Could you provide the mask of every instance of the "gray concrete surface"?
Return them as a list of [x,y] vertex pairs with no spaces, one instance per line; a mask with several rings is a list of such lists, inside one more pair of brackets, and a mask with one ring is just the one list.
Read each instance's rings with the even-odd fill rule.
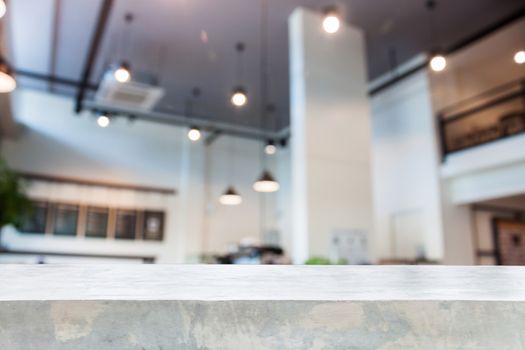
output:
[[140,350],[167,349],[467,349],[525,349],[525,269],[492,267],[371,267],[217,266],[150,265],[68,266],[18,266],[0,265],[0,350],[57,349],[136,349]]

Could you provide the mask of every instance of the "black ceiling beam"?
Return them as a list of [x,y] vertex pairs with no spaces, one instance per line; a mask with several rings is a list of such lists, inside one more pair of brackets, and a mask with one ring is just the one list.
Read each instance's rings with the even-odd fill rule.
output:
[[103,0],[100,10],[96,27],[90,45],[88,55],[84,64],[84,68],[79,87],[77,93],[75,107],[75,112],[80,113],[83,108],[83,102],[86,89],[89,84],[89,81],[92,71],[100,46],[106,27],[114,1],[115,0]]
[[[480,30],[472,35],[461,40],[454,44],[444,51],[444,54],[449,55],[454,53],[469,46],[491,34],[524,17],[525,17],[525,6],[497,22]],[[427,62],[418,65],[404,73],[398,75],[374,88],[369,91],[369,95],[372,96],[385,89],[427,67],[429,62]]]
[[[26,78],[43,81],[53,84],[57,84],[62,85],[79,88],[81,85],[80,81],[75,80],[54,75],[50,75],[26,70],[14,69],[15,76],[27,77]],[[98,89],[98,85],[89,83],[85,87],[85,89],[90,90],[94,90]]]

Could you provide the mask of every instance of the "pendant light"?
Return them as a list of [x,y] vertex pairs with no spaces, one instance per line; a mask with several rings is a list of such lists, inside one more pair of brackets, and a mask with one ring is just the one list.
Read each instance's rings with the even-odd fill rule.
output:
[[233,206],[242,204],[242,198],[240,194],[236,191],[234,187],[231,183],[233,182],[233,178],[235,174],[235,163],[234,150],[235,148],[233,143],[235,138],[231,137],[229,145],[230,149],[228,153],[229,157],[229,162],[228,173],[230,185],[228,186],[226,190],[219,198],[219,202],[224,205]]
[[109,117],[104,113],[102,113],[98,116],[97,121],[97,125],[102,128],[105,128],[109,126],[111,121]]
[[[237,107],[241,107],[245,105],[248,101],[247,93],[245,88],[241,84],[233,88],[230,100],[233,105]],[[236,50],[238,54],[238,61],[237,65],[239,70],[238,78],[241,82],[243,73],[242,60],[242,55],[245,49],[244,43],[240,42],[236,46]]]
[[[193,88],[190,96],[186,98],[185,105],[185,117],[190,119],[193,112],[193,102],[201,95],[201,91],[198,87]],[[196,126],[191,126],[187,134],[189,140],[193,142],[199,141],[202,135],[200,129]]]
[[268,140],[268,141],[265,146],[265,153],[268,155],[273,155],[276,153],[277,149],[275,145],[273,140]]
[[[429,62],[429,67],[430,65],[431,70],[437,73],[444,71],[447,66],[447,61],[445,56],[437,50],[433,50],[434,52]],[[435,16],[435,11],[436,4],[435,0],[429,0],[426,2],[426,6],[429,12],[430,16],[429,22],[430,26],[430,30],[431,42],[435,45],[436,40],[435,39],[435,20],[434,22]]]
[[[131,70],[131,66],[129,62],[125,60],[122,60],[113,71],[113,75],[116,81],[120,83],[125,83],[131,80],[132,75]],[[121,36],[120,47],[120,55],[124,57],[123,51],[127,49],[127,53],[129,56],[129,37],[131,28],[131,24],[134,18],[133,14],[127,13],[124,18],[125,23],[124,27],[124,31]]]
[[262,174],[260,178],[253,184],[253,189],[258,192],[269,193],[278,191],[280,187],[279,183],[274,179],[270,172],[265,170]]
[[433,56],[430,61],[430,65],[431,69],[435,72],[439,72],[444,71],[447,65],[447,62],[446,58],[442,55],[438,55],[440,54]]
[[12,72],[9,66],[5,60],[0,57],[0,93],[9,93],[15,90],[16,86],[16,81],[13,76]]
[[[261,67],[260,71],[261,77],[260,81],[261,83],[261,123],[260,127],[264,128],[264,120],[267,116],[268,112],[272,110],[273,105],[267,103],[268,85],[268,75],[267,52],[268,43],[267,24],[268,21],[267,16],[268,11],[267,0],[262,0],[261,23]],[[253,185],[253,189],[258,192],[269,193],[278,191],[280,186],[269,171],[265,169],[260,177],[255,182]],[[266,159],[264,152],[261,153],[263,166]]]
[[514,58],[515,63],[520,64],[524,64],[525,62],[525,51],[523,50],[521,50],[515,53]]
[[201,134],[200,129],[194,126],[190,128],[187,135],[190,140],[194,142],[198,141],[201,137]]
[[7,10],[6,5],[4,0],[0,0],[0,18],[2,18],[5,14]]
[[340,21],[341,23],[337,9],[333,6],[330,7],[327,7],[324,12],[324,18],[322,24],[323,29],[326,33],[333,34],[337,32],[340,28]]
[[234,188],[233,186],[229,186],[225,192],[220,196],[219,201],[221,204],[226,205],[232,206],[241,204],[242,202],[242,198]]

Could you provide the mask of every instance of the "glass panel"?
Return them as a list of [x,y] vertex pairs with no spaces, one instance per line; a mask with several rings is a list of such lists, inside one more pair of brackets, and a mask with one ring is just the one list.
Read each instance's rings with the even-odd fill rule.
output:
[[55,213],[55,217],[54,234],[57,235],[72,236],[76,236],[77,229],[78,215],[78,206],[70,205],[64,205],[60,204],[56,206]]
[[108,209],[101,208],[97,208],[89,207],[87,210],[87,216],[85,237],[96,237],[103,238],[107,237],[108,213]]
[[19,228],[22,233],[29,233],[44,234],[46,229],[46,225],[48,209],[48,204],[45,202],[40,202],[34,201],[32,204],[31,212],[26,216],[24,218]]
[[135,239],[136,216],[136,212],[130,211],[118,210],[116,217],[116,223],[115,238],[120,239]]
[[164,213],[162,212],[146,211],[144,214],[143,240],[155,240],[160,241],[163,239],[164,221]]

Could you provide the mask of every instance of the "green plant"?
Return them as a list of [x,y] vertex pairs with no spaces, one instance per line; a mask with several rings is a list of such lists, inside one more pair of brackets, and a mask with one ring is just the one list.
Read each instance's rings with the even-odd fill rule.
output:
[[7,167],[6,163],[0,159],[0,229],[4,226],[10,224],[15,225],[19,225],[22,219],[31,209],[30,202],[25,194],[24,187],[19,177]]
[[307,265],[347,265],[348,261],[345,260],[347,259],[341,259],[335,263],[334,263],[330,260],[328,258],[322,257],[311,257],[304,263]]

